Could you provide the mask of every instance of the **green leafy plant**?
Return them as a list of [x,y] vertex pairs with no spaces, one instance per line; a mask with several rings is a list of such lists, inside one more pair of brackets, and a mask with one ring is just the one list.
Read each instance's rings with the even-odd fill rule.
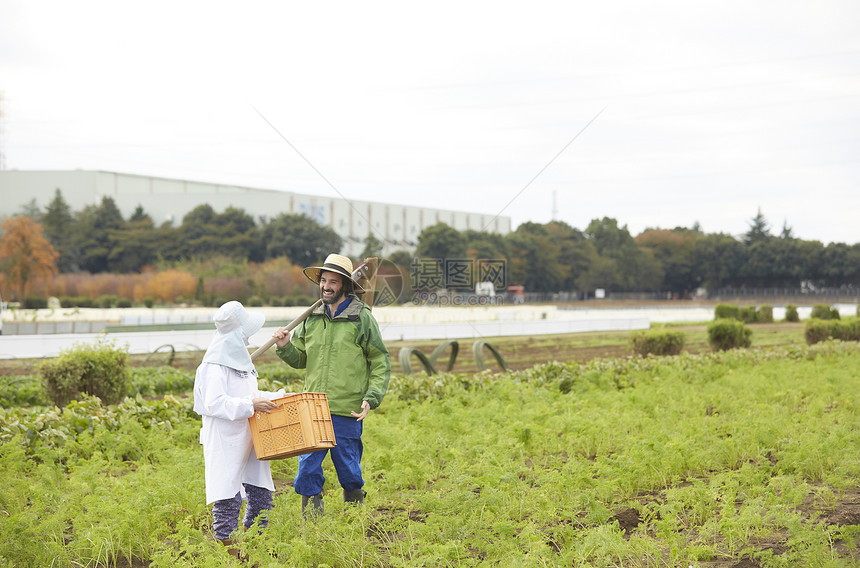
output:
[[831,308],[831,306],[827,304],[814,304],[811,313],[809,317],[824,320],[839,319],[840,317],[838,310]]
[[831,339],[846,341],[860,341],[860,319],[856,318],[849,318],[845,320],[832,319],[834,320],[811,318],[806,322],[804,329],[804,335],[806,342],[810,345]]
[[773,306],[770,304],[761,304],[756,313],[756,321],[760,323],[774,323]]
[[707,328],[708,340],[709,344],[713,350],[720,351],[743,347],[749,347],[751,344],[751,339],[752,331],[742,322],[736,320],[724,319],[717,319],[710,323]]
[[117,295],[111,295],[108,294],[100,296],[95,299],[95,303],[96,307],[103,308],[110,308],[116,304],[118,300]]
[[756,323],[758,320],[758,315],[755,306],[746,306],[739,308],[737,320],[738,319],[744,323]]
[[738,305],[721,303],[715,306],[715,319],[739,319],[739,309]]
[[686,335],[680,331],[656,330],[649,330],[635,333],[632,337],[633,350],[637,355],[646,356],[650,354],[663,356],[680,354],[684,347]]
[[[852,520],[856,503],[856,425],[860,394],[855,387],[860,355],[856,346],[838,341],[813,345],[691,354],[549,363],[514,372],[394,376],[385,403],[368,417],[362,466],[368,494],[364,508],[342,504],[334,470],[327,469],[325,516],[312,523],[301,521],[300,500],[289,485],[297,470],[296,459],[270,461],[276,490],[267,530],[236,531],[234,545],[259,566],[714,566],[855,566],[860,532]],[[110,566],[199,567],[239,566],[212,537],[210,506],[205,505],[202,451],[198,442],[201,423],[188,397],[128,398],[115,407],[86,396],[64,407],[0,409],[0,500],[6,513],[0,525],[0,566]]]
[[830,339],[832,331],[828,320],[814,318],[810,318],[804,325],[804,336],[808,345],[812,345]]
[[797,306],[793,304],[788,304],[785,308],[785,322],[799,322],[800,320],[797,308]]
[[107,404],[114,404],[122,400],[127,391],[128,383],[127,352],[114,346],[112,342],[105,339],[101,339],[94,344],[79,344],[60,353],[59,357],[41,364],[38,368],[44,390],[48,397],[58,406],[64,406],[81,393],[97,396]]
[[26,297],[23,302],[23,309],[43,309],[47,308],[47,298],[41,297]]

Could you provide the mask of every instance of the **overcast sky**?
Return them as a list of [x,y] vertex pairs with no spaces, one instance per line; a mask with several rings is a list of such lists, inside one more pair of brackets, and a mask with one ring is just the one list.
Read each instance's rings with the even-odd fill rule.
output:
[[825,242],[860,243],[860,1],[826,1],[605,2],[252,2],[0,0],[0,91],[4,92],[2,145],[7,169],[96,169],[511,216],[514,225],[560,219],[581,230],[594,218],[613,217],[634,235],[648,228],[699,227],[707,233],[742,234],[760,208],[777,235],[786,223],[797,237]]

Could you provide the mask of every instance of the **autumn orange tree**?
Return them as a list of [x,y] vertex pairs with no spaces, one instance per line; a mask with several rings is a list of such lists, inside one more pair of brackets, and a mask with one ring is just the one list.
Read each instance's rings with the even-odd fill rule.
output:
[[41,278],[49,279],[58,273],[57,262],[59,255],[45,236],[41,225],[31,218],[23,216],[14,216],[2,222],[2,237],[0,237],[0,264],[7,280],[15,293],[17,301],[24,301],[32,283]]

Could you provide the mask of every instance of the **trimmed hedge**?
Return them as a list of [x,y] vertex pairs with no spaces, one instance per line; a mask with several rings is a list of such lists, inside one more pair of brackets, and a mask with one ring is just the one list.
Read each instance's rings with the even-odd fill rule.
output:
[[717,304],[715,307],[715,319],[740,319],[739,314],[739,306],[732,304]]
[[127,365],[128,353],[116,347],[109,341],[103,339],[94,344],[79,344],[61,352],[57,358],[44,362],[37,369],[42,378],[42,386],[47,396],[59,407],[63,407],[83,393],[99,397],[106,404],[116,404],[124,398],[128,389],[129,373]]
[[788,304],[785,308],[785,322],[799,322],[800,320],[797,308],[797,306],[793,304]]
[[846,341],[860,341],[860,319],[856,318],[850,318],[845,320],[810,318],[806,323],[804,329],[804,336],[807,344],[810,345],[831,339]]
[[758,320],[756,308],[755,306],[745,306],[739,308],[738,314],[738,318],[741,322],[746,323],[756,323]]
[[662,356],[669,355],[676,355],[680,354],[684,347],[686,337],[684,333],[679,331],[657,330],[650,330],[636,333],[632,337],[633,350],[636,354],[641,356],[654,355]]
[[721,318],[713,321],[708,325],[707,330],[709,344],[714,351],[722,351],[742,347],[749,347],[751,343],[752,330],[742,322],[732,319]]
[[810,317],[812,318],[824,320],[836,320],[840,319],[840,315],[837,309],[833,308],[827,304],[814,304],[812,310]]
[[26,297],[23,302],[23,309],[43,309],[47,308],[47,298],[35,297]]
[[739,306],[732,304],[717,304],[715,307],[715,319],[731,319],[740,321],[744,323],[773,323],[773,306],[770,304],[763,304],[757,308],[754,306]]

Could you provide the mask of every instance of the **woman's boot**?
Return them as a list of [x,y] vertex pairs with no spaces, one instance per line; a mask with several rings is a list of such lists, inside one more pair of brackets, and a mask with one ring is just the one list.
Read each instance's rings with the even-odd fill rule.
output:
[[236,548],[232,547],[232,539],[229,538],[225,539],[218,539],[221,544],[227,548],[227,553],[231,556],[236,558],[240,558],[240,551]]

